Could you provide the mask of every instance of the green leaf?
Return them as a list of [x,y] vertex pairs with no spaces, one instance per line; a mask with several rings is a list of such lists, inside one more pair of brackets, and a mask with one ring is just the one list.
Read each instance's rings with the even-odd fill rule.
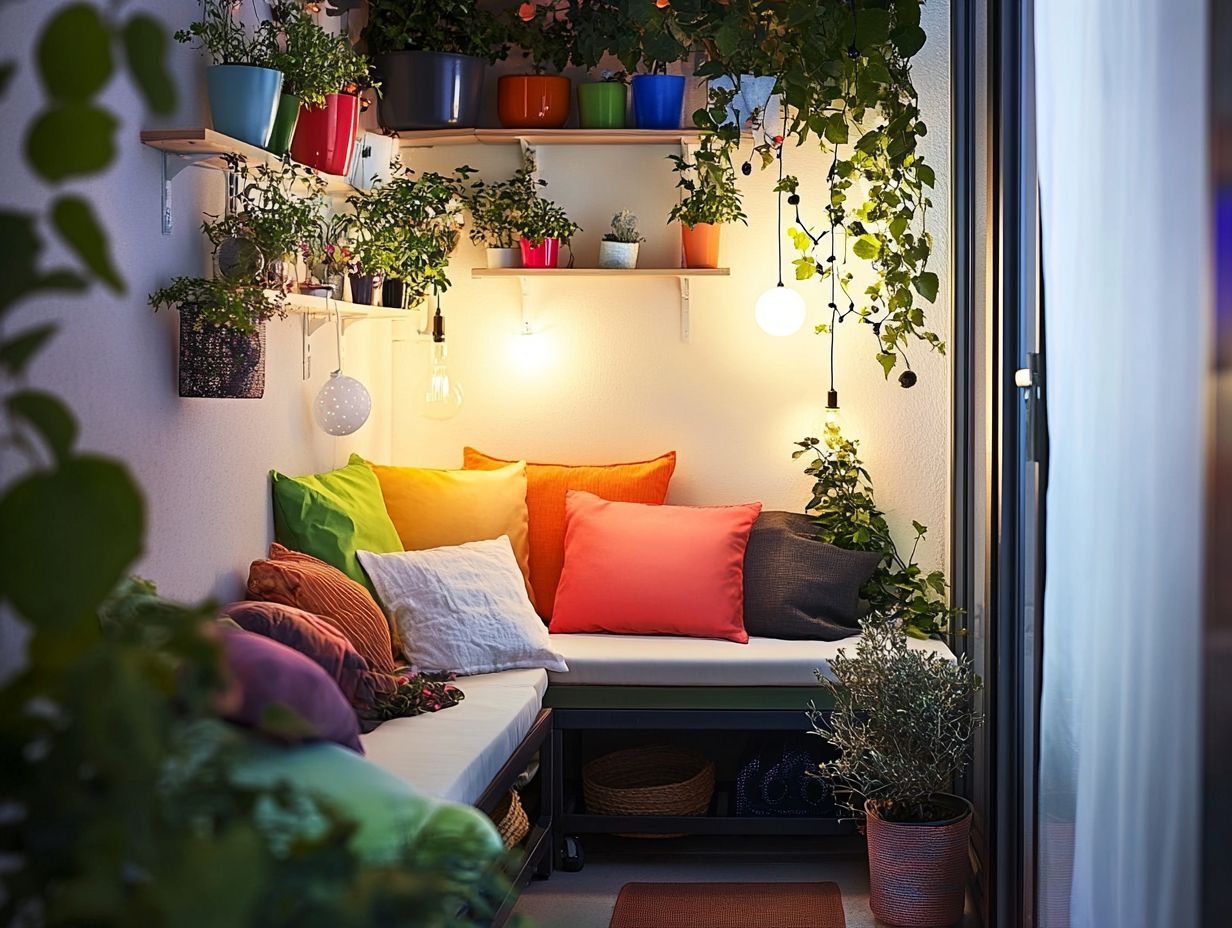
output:
[[881,9],[864,7],[858,11],[856,18],[854,42],[857,48],[862,50],[885,42],[889,36],[890,20],[889,11]]
[[0,210],[0,279],[6,283],[0,290],[0,315],[30,294],[45,290],[59,290],[78,291],[86,288],[87,282],[72,272],[63,270],[40,273],[38,269],[38,259],[43,247],[43,243],[36,229],[34,215]]
[[835,144],[847,144],[849,137],[849,128],[846,119],[842,113],[833,113],[827,120],[824,134],[826,139]]
[[92,272],[114,292],[123,293],[125,288],[123,281],[112,263],[106,236],[87,201],[76,196],[64,196],[57,199],[53,205],[51,218],[61,240],[75,252]]
[[876,258],[880,252],[880,244],[874,236],[867,234],[860,236],[852,246],[853,253],[862,259],[871,260]]
[[813,258],[803,257],[793,261],[795,268],[795,276],[796,280],[801,281],[809,279],[815,275],[816,271],[816,264]]
[[129,70],[134,82],[144,97],[148,108],[158,115],[168,115],[174,112],[176,105],[176,89],[174,81],[166,66],[167,38],[159,22],[148,14],[138,13],[130,17],[123,28],[122,39]]
[[914,519],[911,524],[918,537],[923,537],[927,532],[927,527]]
[[8,598],[19,613],[40,625],[67,628],[83,621],[92,621],[97,608],[141,554],[145,504],[128,472],[121,463],[95,456],[82,456],[63,461],[55,471],[31,473],[11,486],[0,501],[0,524],[6,526],[0,541],[0,593]]
[[93,174],[102,170],[113,160],[115,152],[113,136],[118,124],[114,116],[105,110],[86,104],[72,103],[43,111],[34,121],[26,137],[26,156],[36,173],[47,181],[58,182],[70,177]]
[[931,302],[935,301],[937,297],[939,284],[938,275],[933,272],[923,272],[913,279],[913,283],[915,290],[923,297]]
[[745,37],[738,21],[728,18],[716,31],[714,37],[715,46],[724,57],[731,55],[740,48],[741,44],[745,41]]
[[11,377],[20,377],[24,372],[33,358],[57,329],[56,324],[48,323],[26,331],[0,344],[0,366],[4,367]]
[[891,39],[895,47],[903,57],[910,58],[922,49],[927,39],[926,33],[917,25],[903,27],[896,30]]
[[78,426],[72,415],[62,402],[52,394],[42,391],[27,390],[11,394],[5,402],[10,415],[23,420],[38,432],[57,460],[63,463],[68,459],[78,434]]
[[50,97],[57,101],[79,103],[87,101],[100,91],[112,75],[111,36],[93,4],[78,3],[64,8],[48,22],[38,40],[36,57],[39,75]]
[[919,162],[915,164],[915,172],[921,183],[930,188],[935,188],[935,172],[931,166],[923,162]]
[[895,353],[882,352],[877,354],[876,358],[881,365],[883,369],[886,380],[896,365],[897,361],[897,357]]

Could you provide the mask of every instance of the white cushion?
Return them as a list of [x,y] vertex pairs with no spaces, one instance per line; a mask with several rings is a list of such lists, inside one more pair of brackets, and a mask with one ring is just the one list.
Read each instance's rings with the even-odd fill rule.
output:
[[441,711],[387,721],[360,738],[368,760],[426,795],[472,805],[527,735],[541,707],[542,697],[547,685],[547,674],[541,670],[520,670],[461,678],[456,682],[466,696],[460,704]]
[[388,612],[393,616],[403,642],[406,656],[417,670],[450,672],[469,675],[521,668],[543,668],[560,671],[568,669],[560,655],[551,650],[547,631],[532,606],[508,536],[434,549],[381,554],[360,550],[359,557]]
[[[842,647],[853,653],[856,637],[838,641],[819,641],[752,638],[745,644],[721,640],[679,637],[590,634],[552,634],[552,646],[569,664],[569,673],[549,673],[552,685],[679,686],[808,686],[817,684],[816,669],[833,679],[828,662]],[[909,646],[953,657],[944,642],[909,640]]]

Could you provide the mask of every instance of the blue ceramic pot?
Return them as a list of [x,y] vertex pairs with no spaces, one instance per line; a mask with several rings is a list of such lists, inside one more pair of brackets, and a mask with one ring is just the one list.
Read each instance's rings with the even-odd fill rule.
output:
[[636,129],[680,129],[685,85],[685,77],[678,75],[637,75],[632,78],[633,105]]
[[246,65],[216,65],[206,68],[207,89],[214,130],[223,134],[262,148],[266,147],[276,118],[283,77],[282,73],[272,69]]

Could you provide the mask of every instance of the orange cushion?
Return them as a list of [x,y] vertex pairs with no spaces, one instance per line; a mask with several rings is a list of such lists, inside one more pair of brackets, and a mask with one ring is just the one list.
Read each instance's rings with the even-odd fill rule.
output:
[[269,559],[252,562],[247,585],[248,595],[255,600],[277,603],[307,611],[327,620],[342,632],[373,670],[389,673],[394,671],[393,648],[387,620],[366,588],[336,568],[309,555],[292,551],[275,542],[270,548]]
[[750,531],[762,507],[760,502],[733,506],[689,507],[608,502],[590,493],[569,491],[566,503],[565,559],[550,627],[551,633],[586,633],[653,634],[725,639],[747,644],[748,636],[743,623],[743,565]]
[[387,510],[405,550],[415,551],[508,537],[532,601],[533,591],[530,580],[526,464],[519,462],[504,462],[489,472],[369,464],[379,481]]
[[[635,503],[660,504],[664,502],[676,463],[676,452],[671,452],[649,461],[603,465],[567,465],[532,463],[526,464],[527,492],[526,496],[529,515],[529,565],[536,609],[545,620],[550,619],[564,558],[566,494],[569,490],[587,491],[607,500]],[[464,450],[464,467],[469,470],[487,470],[507,466],[508,461],[491,457],[467,446]]]

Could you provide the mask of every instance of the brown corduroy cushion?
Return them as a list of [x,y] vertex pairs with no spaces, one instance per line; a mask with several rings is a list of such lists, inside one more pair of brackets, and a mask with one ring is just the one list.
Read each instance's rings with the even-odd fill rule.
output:
[[292,551],[274,542],[270,549],[270,559],[253,562],[250,567],[247,590],[251,598],[295,607],[329,620],[342,632],[374,671],[392,673],[394,669],[390,632],[386,619],[367,589],[337,569],[311,556]]
[[621,888],[609,928],[845,928],[845,920],[839,887],[833,882],[805,883],[630,883]]
[[811,519],[803,514],[774,511],[761,513],[750,534],[744,565],[744,624],[749,636],[788,639],[838,640],[858,633],[859,592],[880,562],[880,554],[845,550],[817,540]]

